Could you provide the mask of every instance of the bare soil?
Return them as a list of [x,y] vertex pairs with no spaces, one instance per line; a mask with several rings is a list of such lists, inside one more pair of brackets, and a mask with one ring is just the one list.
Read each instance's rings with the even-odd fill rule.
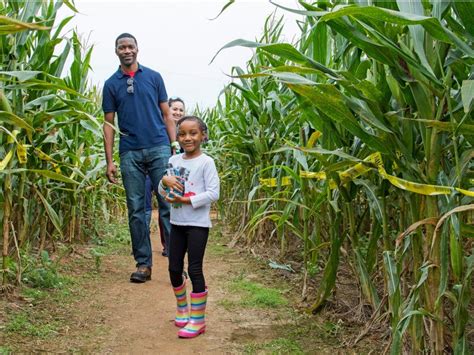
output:
[[[154,254],[154,263],[152,280],[143,284],[133,284],[128,281],[128,276],[134,269],[134,262],[132,257],[123,256],[109,259],[106,263],[104,272],[109,276],[101,286],[103,290],[96,296],[97,301],[105,307],[107,316],[104,320],[105,328],[109,330],[107,335],[103,337],[100,348],[102,353],[155,353],[159,352],[164,354],[221,353],[229,350],[229,342],[238,326],[232,319],[232,315],[221,311],[217,305],[217,301],[225,297],[225,292],[216,280],[218,275],[228,272],[229,265],[213,258],[206,258],[205,273],[209,290],[208,303],[206,318],[207,323],[205,334],[194,339],[178,339],[177,334],[178,328],[174,327],[175,300],[169,280],[167,269],[167,258],[161,256],[161,246],[157,245],[157,238],[154,238],[153,248]],[[188,282],[188,293],[192,287]]]
[[[373,348],[370,343],[356,349],[342,343],[344,327],[337,321],[306,315],[301,310],[297,311],[295,305],[300,304],[295,298],[301,287],[297,279],[283,275],[283,271],[268,269],[268,260],[262,262],[236,249],[227,249],[224,238],[210,242],[204,265],[206,279],[209,291],[206,319],[206,333],[193,339],[179,339],[174,324],[175,300],[168,277],[167,258],[162,256],[155,225],[153,228],[153,251],[154,263],[152,280],[142,284],[129,283],[129,274],[135,270],[134,261],[127,248],[116,254],[103,256],[99,273],[93,273],[94,262],[87,252],[87,246],[77,249],[67,262],[75,266],[70,269],[72,276],[87,273],[92,276],[83,279],[72,295],[62,305],[47,299],[37,304],[16,294],[0,301],[3,311],[0,315],[0,354],[3,348],[17,352],[58,352],[156,354],[213,354],[249,352],[254,353],[289,353],[289,349],[274,350],[258,346],[276,340],[290,338],[298,342],[303,353],[326,354],[333,353],[370,353]],[[281,289],[290,300],[288,305],[274,309],[238,307],[226,307],[226,301],[238,302],[241,295],[229,290],[229,281],[239,276]],[[20,332],[2,332],[7,321],[3,315],[30,309],[38,309],[35,316],[41,315],[43,321],[60,322],[61,326],[54,335],[45,337],[26,335]],[[348,330],[356,334],[361,328],[356,329]],[[192,288],[188,282],[188,292]]]

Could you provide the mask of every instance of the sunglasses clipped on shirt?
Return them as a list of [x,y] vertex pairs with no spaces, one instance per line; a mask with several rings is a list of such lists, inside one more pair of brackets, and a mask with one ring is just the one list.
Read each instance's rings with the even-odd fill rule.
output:
[[127,93],[132,94],[134,94],[134,88],[133,83],[134,85],[134,79],[133,77],[129,77],[127,80]]

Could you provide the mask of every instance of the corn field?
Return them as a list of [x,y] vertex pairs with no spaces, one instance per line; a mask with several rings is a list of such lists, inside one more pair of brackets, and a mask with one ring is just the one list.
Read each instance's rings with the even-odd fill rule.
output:
[[471,353],[474,335],[471,294],[474,260],[472,239],[474,235],[473,217],[474,135],[473,113],[474,81],[474,2],[421,0],[380,1],[374,0],[337,1],[322,0],[310,2],[300,1],[300,9],[281,8],[301,15],[299,37],[293,44],[280,41],[284,29],[282,17],[270,16],[266,21],[263,36],[257,41],[238,39],[227,44],[221,50],[237,46],[255,48],[255,53],[245,68],[233,67],[235,79],[225,90],[216,107],[203,113],[211,129],[210,149],[220,163],[223,194],[221,211],[226,221],[240,230],[233,242],[278,244],[282,260],[297,246],[303,262],[306,282],[319,276],[318,288],[310,312],[317,313],[333,295],[340,265],[349,265],[363,295],[361,302],[370,306],[374,319],[386,319],[391,333],[389,346],[391,353]]
[[[220,215],[237,232],[232,243],[278,245],[281,261],[294,255],[302,260],[304,278],[303,295],[313,300],[309,312],[317,314],[336,293],[338,273],[343,266],[351,271],[361,294],[360,304],[369,306],[373,321],[382,323],[391,331],[387,349],[394,353],[470,353],[474,344],[472,290],[474,219],[474,148],[473,100],[474,96],[474,1],[437,0],[322,0],[300,3],[297,9],[275,6],[300,15],[298,39],[291,43],[283,43],[283,18],[268,16],[259,41],[236,39],[220,50],[241,46],[256,49],[246,68],[232,67],[234,81],[226,87],[215,107],[201,112],[211,129],[208,150],[218,161],[222,183]],[[124,215],[123,190],[107,183],[103,177],[105,168],[99,90],[88,82],[92,50],[75,31],[63,31],[77,10],[71,1],[0,1],[0,189],[0,223],[2,227],[2,287],[22,283],[23,255],[35,254],[59,244],[86,240],[88,235],[100,235],[100,223],[107,222],[111,215]],[[57,21],[57,12],[66,5],[73,15]],[[306,284],[317,282],[316,294],[307,295]]]
[[0,219],[2,226],[2,284],[4,288],[14,282],[21,283],[21,276],[24,266],[21,262],[24,254],[39,253],[47,247],[51,249],[58,243],[87,240],[86,235],[100,234],[98,221],[107,221],[111,213],[123,211],[122,192],[106,183],[103,177],[105,165],[102,143],[102,125],[96,117],[100,112],[98,90],[90,85],[87,80],[92,49],[83,43],[76,32],[62,33],[72,16],[57,21],[56,16],[60,7],[67,5],[73,14],[76,10],[70,1],[0,1],[0,46],[1,50],[0,75],[0,167]]

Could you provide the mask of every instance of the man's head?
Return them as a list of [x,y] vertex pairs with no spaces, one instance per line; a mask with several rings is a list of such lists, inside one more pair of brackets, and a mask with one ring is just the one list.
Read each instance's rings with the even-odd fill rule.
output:
[[124,67],[130,67],[137,62],[138,47],[136,38],[132,35],[128,33],[122,33],[116,38],[115,43],[115,50],[116,54],[119,58],[121,66]]

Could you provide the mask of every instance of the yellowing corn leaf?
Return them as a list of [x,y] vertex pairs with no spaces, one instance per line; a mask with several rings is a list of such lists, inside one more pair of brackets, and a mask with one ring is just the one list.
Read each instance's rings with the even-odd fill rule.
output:
[[13,150],[10,150],[9,152],[0,163],[0,171],[5,169],[11,159],[13,155]]
[[21,164],[25,164],[27,161],[27,150],[25,146],[25,145],[19,143],[18,142],[16,152],[17,150],[17,155],[18,159]]

